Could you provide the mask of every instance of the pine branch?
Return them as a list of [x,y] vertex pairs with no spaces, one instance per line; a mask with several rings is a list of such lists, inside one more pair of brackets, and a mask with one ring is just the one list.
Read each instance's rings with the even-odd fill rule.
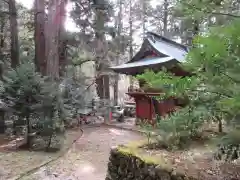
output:
[[188,90],[198,92],[202,92],[214,94],[221,96],[228,97],[228,98],[232,98],[232,96],[221,92],[210,91],[205,89],[204,90],[200,90],[194,89],[195,90],[191,89],[185,89]]
[[4,2],[8,4],[9,4],[8,0],[1,0]]
[[192,5],[187,3],[182,2],[182,4],[192,9],[205,13],[209,14],[218,15],[228,16],[236,18],[240,18],[240,16],[238,15],[228,13],[218,12],[212,12],[205,9],[205,10],[201,8],[196,7],[196,5]]
[[8,15],[12,14],[8,11],[0,11],[0,14]]
[[225,76],[235,83],[238,83],[239,85],[240,81],[236,79],[235,79],[227,74],[223,72],[220,73]]

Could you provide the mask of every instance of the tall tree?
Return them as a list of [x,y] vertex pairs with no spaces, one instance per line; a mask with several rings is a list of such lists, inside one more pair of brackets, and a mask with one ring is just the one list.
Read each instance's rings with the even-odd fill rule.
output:
[[61,25],[61,2],[66,0],[50,0],[48,3],[48,20],[46,26],[46,40],[46,63],[47,65],[46,70],[46,74],[54,79],[59,79],[59,33]]
[[147,15],[147,4],[146,0],[142,0],[142,24],[143,38],[145,37],[146,29]]
[[1,17],[0,22],[1,22],[0,25],[0,53],[1,51],[4,46],[4,30],[6,22],[5,17]]
[[42,74],[45,75],[46,73],[46,67],[45,48],[45,22],[46,18],[45,9],[45,1],[43,0],[35,0],[34,5],[34,11],[35,35],[34,33],[35,41],[35,62],[36,70]]
[[17,13],[16,4],[15,0],[8,0],[9,10],[9,14],[10,14],[9,18],[10,22],[11,42],[11,65],[14,69],[15,68],[19,65],[19,49],[18,32],[18,28]]
[[63,76],[66,70],[67,59],[66,54],[67,56],[67,47],[66,32],[65,28],[66,12],[66,8],[67,0],[62,0],[60,6],[60,21],[59,38],[60,38],[59,45],[59,70],[60,76]]
[[96,64],[97,80],[96,78],[97,90],[98,96],[102,99],[110,99],[109,82],[109,76],[105,74],[106,67],[107,69],[108,63],[106,57],[106,50],[105,29],[105,24],[107,17],[107,10],[108,6],[107,2],[101,3],[98,1],[94,4],[95,6],[95,30],[96,46],[97,44],[96,51]]
[[[117,44],[118,48],[117,53],[117,62],[116,62],[118,66],[119,62],[120,56],[123,50],[121,41],[122,37],[121,39],[122,28],[123,24],[122,26],[122,12],[123,14],[122,9],[123,2],[122,0],[118,0],[118,5],[119,7],[117,19]],[[114,104],[117,105],[118,103],[118,88],[119,80],[119,76],[117,73],[115,77],[114,88]]]
[[[0,15],[1,20],[0,18],[0,57],[2,61],[4,59],[4,55],[2,54],[4,54],[3,50],[4,51],[5,42],[5,38],[4,34],[7,22],[6,19],[7,19],[5,15],[4,14]],[[3,69],[2,64],[0,64],[0,79],[2,79],[2,77]],[[2,12],[4,8],[3,4],[0,4],[0,9]]]
[[[133,57],[133,11],[132,4],[132,0],[129,0],[129,59],[132,59]],[[130,85],[132,88],[133,84],[133,79],[134,78],[130,77]]]
[[163,24],[163,32],[164,36],[168,36],[168,3],[169,5],[168,0],[164,0],[164,9]]

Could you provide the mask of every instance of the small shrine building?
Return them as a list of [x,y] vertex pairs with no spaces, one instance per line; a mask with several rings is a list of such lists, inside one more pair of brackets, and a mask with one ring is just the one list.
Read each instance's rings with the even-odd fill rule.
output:
[[[188,53],[188,47],[171,40],[167,38],[156,34],[152,32],[148,32],[139,51],[136,54],[130,61],[121,65],[111,67],[112,70],[118,73],[134,76],[141,74],[147,69],[153,70],[155,72],[159,72],[164,67],[170,72],[177,76],[188,76],[191,74],[180,68],[179,64],[185,61],[186,54]],[[132,97],[133,97],[136,103],[136,118],[141,119],[145,119],[154,120],[157,114],[160,116],[163,116],[176,110],[180,106],[174,98],[166,99],[162,101],[154,102],[153,97],[160,95],[161,91],[152,89],[146,90],[143,92],[139,92],[138,90],[130,88],[127,94]]]

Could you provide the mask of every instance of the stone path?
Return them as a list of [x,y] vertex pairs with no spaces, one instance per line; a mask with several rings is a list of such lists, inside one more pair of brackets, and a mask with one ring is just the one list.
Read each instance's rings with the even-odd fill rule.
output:
[[106,175],[108,159],[109,157],[110,148],[117,145],[126,143],[133,140],[138,140],[142,139],[142,136],[134,132],[104,127],[98,127],[84,130],[84,136],[78,140],[70,151],[63,157],[47,166],[40,169],[36,172],[27,177],[24,177],[23,180],[79,180],[104,180]]

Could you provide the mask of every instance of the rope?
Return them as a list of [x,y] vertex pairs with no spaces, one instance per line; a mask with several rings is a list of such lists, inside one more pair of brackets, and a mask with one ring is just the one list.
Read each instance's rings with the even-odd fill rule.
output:
[[13,180],[19,180],[28,175],[32,174],[44,166],[45,166],[51,163],[56,161],[62,157],[67,153],[69,152],[69,151],[77,141],[79,139],[82,137],[84,132],[82,128],[80,127],[79,129],[81,133],[80,134],[71,144],[67,149],[58,156],[48,161],[43,163],[38,166],[31,169],[21,174],[17,177],[13,178]]

